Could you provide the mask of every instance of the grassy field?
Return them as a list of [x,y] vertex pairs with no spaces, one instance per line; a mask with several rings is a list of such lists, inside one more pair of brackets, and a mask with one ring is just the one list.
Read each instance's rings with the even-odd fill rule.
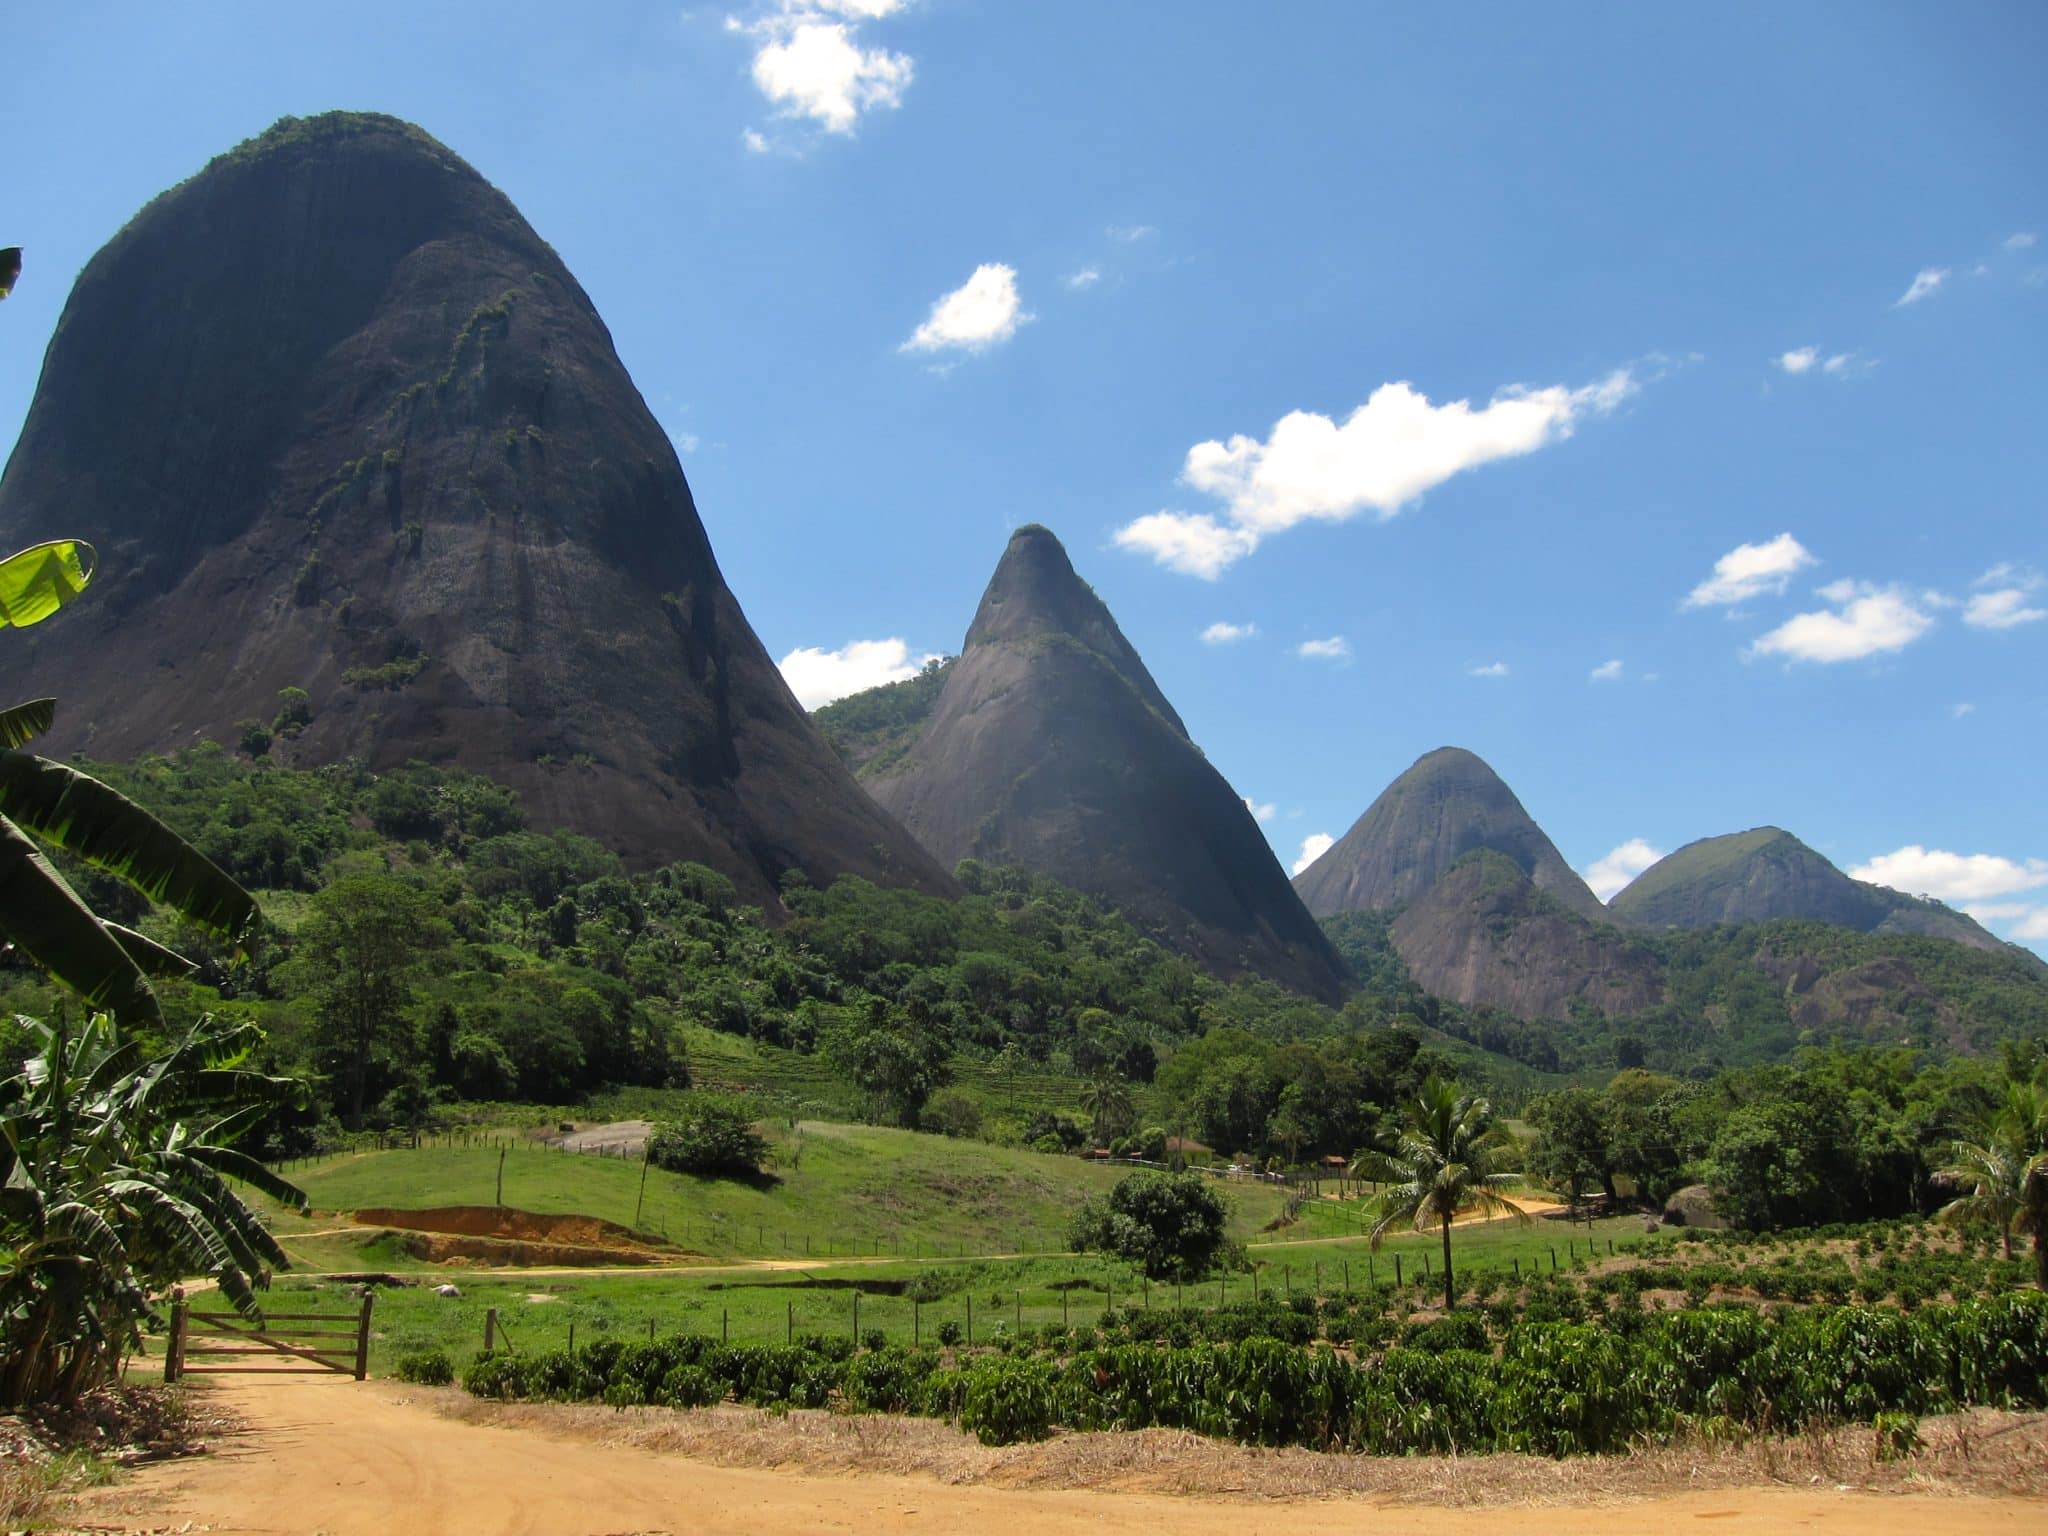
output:
[[[1073,1212],[1088,1196],[1107,1192],[1126,1171],[1080,1160],[878,1127],[804,1121],[768,1127],[774,1152],[769,1175],[752,1182],[648,1172],[643,1197],[641,1162],[559,1152],[516,1139],[504,1144],[502,1204],[545,1214],[585,1214],[630,1226],[712,1258],[949,1257],[1062,1251]],[[499,1147],[438,1145],[420,1149],[345,1153],[285,1170],[321,1211],[498,1204]],[[304,1237],[340,1225],[332,1217],[280,1218],[276,1226],[299,1268],[405,1267],[396,1254],[364,1251],[359,1237]],[[1285,1196],[1273,1186],[1249,1184],[1229,1188],[1232,1236],[1248,1239],[1279,1214]]]

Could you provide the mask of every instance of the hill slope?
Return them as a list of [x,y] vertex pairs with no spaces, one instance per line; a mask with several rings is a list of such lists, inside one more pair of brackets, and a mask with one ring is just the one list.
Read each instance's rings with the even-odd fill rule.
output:
[[1694,929],[1717,923],[1767,922],[1785,918],[1813,920],[1868,933],[1892,933],[1951,939],[1995,954],[2010,948],[1968,917],[1945,906],[1851,878],[1787,831],[1768,826],[1692,842],[1659,861],[1616,895],[1608,909],[1617,920],[1659,929]]
[[541,821],[590,833],[645,864],[689,857],[720,868],[771,909],[785,870],[950,888],[946,875],[866,798],[799,709],[723,580],[673,449],[622,367],[603,324],[573,277],[500,192],[419,128],[382,116],[333,114],[281,122],[152,202],[85,267],[64,310],[19,444],[0,484],[0,538],[83,537],[99,546],[102,574],[64,623],[32,630],[0,652],[0,686],[10,698],[52,691],[64,700],[50,748],[113,757],[239,737],[241,720],[271,721],[284,688],[304,688],[309,719],[275,750],[289,762],[361,757],[377,768],[417,759],[490,772],[515,788]]
[[920,737],[892,765],[866,779],[868,789],[944,864],[968,858],[1018,865],[1099,898],[1166,943],[1223,977],[1252,971],[1329,1001],[1343,994],[1343,964],[1294,893],[1243,802],[1190,741],[1183,725],[1098,597],[1078,578],[1057,538],[1035,525],[1012,536]]
[[1295,888],[1311,912],[1322,918],[1342,912],[1383,910],[1419,899],[1466,854],[1485,848],[1507,857],[1541,890],[1581,917],[1605,918],[1601,904],[1495,772],[1481,759],[1465,749],[1445,747],[1426,754],[1389,785],[1335,845],[1295,878]]

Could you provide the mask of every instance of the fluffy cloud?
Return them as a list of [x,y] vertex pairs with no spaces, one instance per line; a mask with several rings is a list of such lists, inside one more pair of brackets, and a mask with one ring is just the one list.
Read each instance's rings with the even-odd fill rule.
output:
[[2048,618],[2048,609],[2026,606],[2027,590],[2016,587],[1974,594],[1968,601],[1963,617],[1966,624],[1981,628],[2004,629]]
[[1865,583],[1841,580],[1819,590],[1819,595],[1835,607],[1798,615],[1758,639],[1750,649],[1750,655],[1781,655],[1791,660],[1837,663],[1903,649],[1933,626],[1935,620],[1909,595],[1896,588],[1881,588]]
[[1105,235],[1110,241],[1120,244],[1134,244],[1157,235],[1156,227],[1145,224],[1131,224],[1106,226]]
[[1603,903],[1609,901],[1644,871],[1664,857],[1664,852],[1641,838],[1631,838],[1586,868],[1583,874],[1589,886]]
[[914,677],[927,662],[938,658],[928,655],[912,658],[905,642],[897,637],[879,640],[855,641],[836,651],[813,648],[797,648],[781,659],[778,668],[804,709],[812,710],[865,689]]
[[1258,632],[1254,623],[1236,624],[1219,620],[1203,630],[1201,638],[1204,643],[1212,646],[1234,643],[1254,636]]
[[1181,477],[1185,484],[1222,502],[1225,524],[1209,513],[1155,512],[1118,531],[1117,542],[1177,571],[1213,579],[1230,564],[1255,550],[1261,540],[1308,520],[1345,521],[1367,510],[1386,520],[1446,479],[1489,462],[1530,453],[1568,436],[1587,417],[1611,412],[1639,389],[1630,369],[1622,369],[1586,387],[1510,388],[1476,410],[1466,399],[1434,404],[1405,381],[1381,385],[1341,423],[1316,412],[1294,411],[1281,418],[1264,441],[1244,435],[1199,443],[1187,451]]
[[1830,355],[1821,365],[1825,375],[1836,378],[1859,378],[1867,375],[1878,366],[1877,360],[1862,357],[1853,352]]
[[1697,585],[1684,601],[1683,607],[1732,606],[1765,594],[1783,594],[1793,573],[1818,562],[1788,531],[1764,543],[1739,545],[1716,561],[1713,576]]
[[[1953,903],[1982,903],[2048,885],[2048,859],[2016,860],[1991,854],[1961,854],[1909,844],[1889,854],[1880,855],[1848,871],[1853,878],[1881,885],[1910,894],[1925,895]],[[2018,916],[2019,908],[1993,912],[1997,916]]]
[[2004,629],[2048,618],[2048,609],[2027,606],[2029,597],[2043,588],[2043,579],[2037,574],[2006,562],[1991,567],[1972,584],[1977,590],[1968,600],[1963,617],[1966,623],[1979,628]]
[[1000,263],[986,263],[978,266],[965,284],[934,302],[929,316],[904,344],[900,350],[930,352],[954,348],[976,353],[1009,340],[1020,325],[1033,317],[1022,312],[1014,268]]
[[1064,280],[1065,285],[1069,290],[1080,291],[1096,285],[1101,281],[1102,273],[1096,266],[1086,266],[1068,275]]
[[1819,359],[1818,347],[1808,346],[1783,353],[1775,360],[1778,367],[1788,374],[1801,375],[1812,369]]
[[1589,671],[1589,680],[1598,681],[1609,681],[1620,680],[1623,674],[1623,661],[1616,657],[1594,667]]
[[1500,678],[1509,675],[1510,669],[1507,664],[1501,661],[1496,661],[1489,664],[1475,666],[1468,669],[1468,675],[1479,678]]
[[2004,249],[2010,252],[2015,252],[2030,249],[2037,244],[2038,238],[2034,232],[2021,231],[2010,236],[2002,243]]
[[1823,356],[1818,346],[1807,346],[1786,352],[1773,359],[1775,365],[1790,376],[1806,375],[1817,367],[1824,374],[1838,379],[1863,376],[1876,366],[1874,361],[1862,358],[1854,352],[1844,352]]
[[1297,649],[1297,653],[1301,658],[1341,661],[1349,660],[1352,654],[1350,642],[1342,634],[1328,638],[1305,641]]
[[1277,814],[1277,803],[1258,803],[1246,796],[1243,802],[1256,821],[1263,824],[1272,821]]
[[1918,271],[1909,287],[1894,304],[1894,308],[1907,306],[1918,302],[1938,291],[1950,274],[1948,268],[1932,267]]
[[1335,839],[1327,833],[1315,833],[1303,839],[1299,855],[1291,866],[1291,873],[1297,877],[1333,846]]
[[[865,22],[884,18],[902,9],[906,0],[781,0],[763,18],[750,24],[728,17],[726,29],[752,36],[758,43],[751,69],[756,86],[782,117],[810,119],[833,134],[850,134],[862,112],[879,107],[897,108],[914,75],[914,62],[908,55],[860,46],[858,28]],[[769,147],[763,135],[750,131],[745,140],[749,149],[762,153]]]

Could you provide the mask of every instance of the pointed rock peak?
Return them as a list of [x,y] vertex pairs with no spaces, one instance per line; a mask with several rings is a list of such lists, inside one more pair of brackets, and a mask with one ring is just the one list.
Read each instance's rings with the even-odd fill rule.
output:
[[1028,524],[1015,530],[985,592],[965,638],[963,654],[990,645],[1072,641],[1101,658],[1183,737],[1186,729],[1099,597],[1078,575],[1058,538],[1043,525]]
[[1336,845],[1296,878],[1296,888],[1315,915],[1380,910],[1418,900],[1457,862],[1475,850],[1488,850],[1510,861],[1539,888],[1582,917],[1601,917],[1601,905],[1490,765],[1468,749],[1446,746],[1425,754],[1394,780]]

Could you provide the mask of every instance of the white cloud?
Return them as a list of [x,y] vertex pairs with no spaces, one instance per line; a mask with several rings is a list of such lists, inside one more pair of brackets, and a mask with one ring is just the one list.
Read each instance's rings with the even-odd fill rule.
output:
[[2015,233],[2002,242],[2003,248],[2011,253],[2033,248],[2038,243],[2038,236],[2032,232],[2022,231]]
[[1406,382],[1384,383],[1340,425],[1327,415],[1297,410],[1280,418],[1265,441],[1244,435],[1198,443],[1187,452],[1181,478],[1185,484],[1222,502],[1228,527],[1208,513],[1155,512],[1119,530],[1116,541],[1176,570],[1213,579],[1228,565],[1252,552],[1262,539],[1308,520],[1345,521],[1368,509],[1384,520],[1460,472],[1503,458],[1524,455],[1567,437],[1584,418],[1613,411],[1640,388],[1630,369],[1619,369],[1589,386],[1505,389],[1478,410],[1464,399],[1436,405]]
[[1256,538],[1240,529],[1225,527],[1207,514],[1191,515],[1161,511],[1137,519],[1114,533],[1115,542],[1121,547],[1150,554],[1160,564],[1181,573],[1215,581],[1227,567],[1256,547]]
[[1739,545],[1716,561],[1713,576],[1696,586],[1682,604],[1688,608],[1714,605],[1733,606],[1764,594],[1783,594],[1793,573],[1818,562],[1789,531],[1763,543]]
[[1979,590],[1968,599],[1964,615],[1965,622],[1979,628],[2004,629],[2048,618],[2048,609],[2026,606],[2028,598],[2045,586],[2042,577],[2011,562],[2001,562],[1987,570],[1971,584]]
[[1949,902],[1985,902],[2048,885],[2048,860],[2034,858],[2019,860],[1988,854],[1959,854],[1912,844],[1850,869],[1852,878],[1882,885],[1910,894],[1925,895]]
[[1952,706],[1951,713],[1952,719],[1960,720],[1975,712],[1977,707],[1973,702],[1963,701]]
[[985,263],[977,267],[965,284],[934,302],[929,316],[902,346],[901,350],[930,352],[954,347],[975,353],[1009,340],[1031,316],[1022,312],[1014,268],[1000,263]]
[[778,668],[805,710],[812,710],[862,690],[914,677],[935,655],[912,657],[905,642],[898,637],[879,640],[855,641],[836,651],[813,648],[798,648],[782,658]]
[[1297,877],[1333,846],[1336,839],[1325,833],[1315,833],[1305,838],[1302,842],[1299,855],[1291,866],[1291,873]]
[[1258,632],[1254,623],[1237,624],[1219,620],[1203,630],[1201,638],[1204,643],[1212,646],[1234,643],[1254,636]]
[[1877,360],[1865,358],[1853,352],[1830,355],[1822,364],[1822,370],[1827,376],[1839,379],[1864,377],[1877,367]]
[[757,130],[749,128],[742,133],[742,142],[748,151],[755,154],[766,154],[771,148],[769,140]]
[[1157,232],[1155,227],[1147,224],[1109,225],[1105,230],[1105,236],[1113,242],[1120,244],[1133,244],[1155,236]]
[[1783,353],[1773,360],[1775,365],[1789,375],[1797,376],[1806,374],[1818,368],[1822,374],[1838,379],[1861,377],[1876,368],[1875,360],[1863,358],[1853,351],[1824,355],[1817,346],[1807,346]]
[[1349,660],[1352,654],[1350,642],[1342,634],[1324,639],[1310,640],[1302,643],[1297,649],[1297,654],[1304,658],[1342,661]]
[[1589,886],[1603,903],[1609,901],[1638,876],[1666,855],[1642,838],[1633,838],[1626,841],[1586,868],[1584,876]]
[[1903,307],[1920,301],[1938,291],[1950,274],[1948,268],[1933,267],[1920,270],[1908,288],[1892,307]]
[[1784,352],[1775,360],[1778,367],[1788,374],[1801,375],[1813,368],[1819,359],[1819,349],[1812,345]]
[[1598,681],[1609,681],[1620,680],[1623,674],[1623,661],[1615,657],[1591,669],[1589,673],[1589,680]]
[[785,2],[777,12],[748,27],[729,17],[726,29],[751,34],[761,41],[752,63],[752,76],[760,93],[786,117],[809,118],[831,134],[850,134],[861,114],[874,108],[897,108],[914,75],[914,62],[909,55],[860,46],[857,29],[862,22],[888,16],[901,8],[902,0],[808,0],[799,5]]
[[2031,913],[2011,929],[2011,936],[2019,940],[2032,941],[2048,940],[2048,906],[2033,908]]
[[1963,617],[1965,623],[1978,628],[2004,629],[2048,618],[2048,609],[2026,606],[2027,588],[2014,587],[1974,594],[1968,601]]
[[1755,641],[1749,655],[1782,655],[1791,660],[1830,663],[1857,660],[1902,649],[1930,629],[1935,621],[1908,595],[1895,588],[1879,588],[1866,583],[1839,581],[1821,589],[1818,594],[1835,608],[1799,614]]
[[1077,291],[1084,290],[1101,282],[1102,274],[1098,267],[1088,266],[1066,276],[1064,283],[1068,289]]
[[1278,809],[1276,803],[1258,803],[1246,796],[1243,802],[1256,821],[1263,824],[1274,819]]
[[1510,669],[1507,664],[1501,661],[1496,661],[1489,664],[1468,668],[1468,675],[1479,678],[1499,678],[1509,675]]

